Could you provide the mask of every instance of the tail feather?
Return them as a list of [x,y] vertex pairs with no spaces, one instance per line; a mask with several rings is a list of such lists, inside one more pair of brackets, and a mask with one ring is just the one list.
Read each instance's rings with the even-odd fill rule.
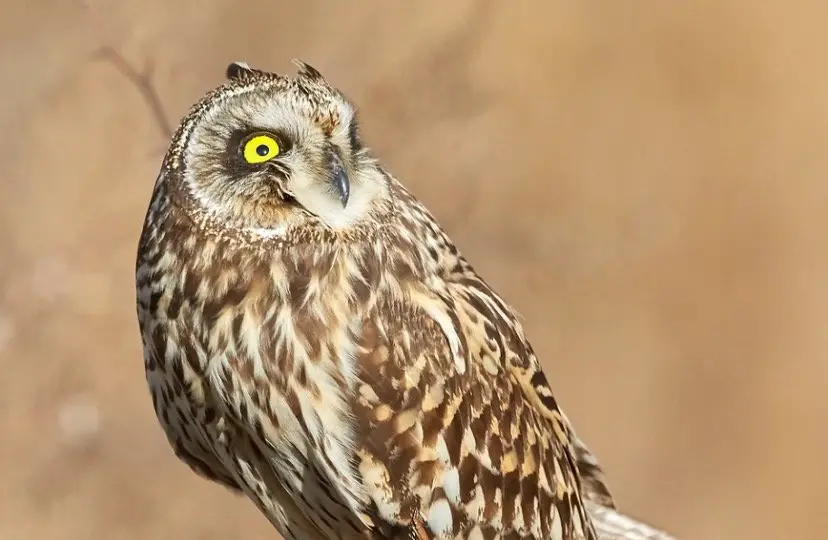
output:
[[599,540],[677,540],[676,538],[664,532],[618,512],[613,508],[609,508],[590,500],[586,504],[596,530]]

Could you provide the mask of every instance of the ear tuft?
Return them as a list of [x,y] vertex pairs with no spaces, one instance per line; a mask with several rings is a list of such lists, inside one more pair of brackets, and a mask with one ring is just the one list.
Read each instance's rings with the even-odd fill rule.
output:
[[321,82],[325,82],[323,75],[316,69],[310,65],[302,61],[297,59],[293,59],[292,62],[299,68],[298,75],[306,78],[313,81]]
[[243,82],[251,80],[255,78],[263,72],[250,67],[246,62],[237,61],[229,64],[226,69],[225,73],[226,79],[235,80]]

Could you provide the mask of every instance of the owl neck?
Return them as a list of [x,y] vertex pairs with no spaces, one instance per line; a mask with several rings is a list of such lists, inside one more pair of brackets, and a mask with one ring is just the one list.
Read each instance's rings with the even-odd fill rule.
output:
[[419,233],[404,234],[398,223],[386,222],[357,237],[344,239],[318,231],[305,231],[306,238],[294,237],[291,244],[275,241],[256,241],[235,230],[205,227],[194,222],[192,214],[171,204],[156,206],[153,226],[144,229],[138,264],[146,268],[145,272],[159,277],[166,296],[170,297],[173,319],[181,308],[210,321],[228,312],[247,312],[261,319],[275,311],[313,329],[314,325],[338,321],[370,307],[379,293],[400,291],[409,280],[423,280],[431,270],[418,245]]
[[227,311],[248,311],[261,317],[275,308],[311,321],[341,319],[347,311],[367,309],[379,294],[402,294],[407,282],[429,282],[436,276],[445,274],[457,261],[458,253],[433,220],[396,181],[392,181],[392,200],[382,218],[367,224],[350,237],[311,227],[297,232],[286,241],[255,239],[237,229],[226,229],[202,220],[188,208],[183,208],[164,196],[158,197],[149,212],[147,223],[154,224],[143,231],[141,257],[152,267],[151,272],[164,277],[165,289],[174,300],[171,304],[173,308],[189,305],[194,313],[203,312],[204,318],[210,320]]

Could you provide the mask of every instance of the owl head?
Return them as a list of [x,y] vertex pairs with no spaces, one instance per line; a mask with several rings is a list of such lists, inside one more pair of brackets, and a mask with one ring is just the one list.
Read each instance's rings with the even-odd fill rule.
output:
[[310,224],[331,230],[346,230],[366,218],[388,190],[383,176],[361,143],[353,105],[314,68],[296,60],[299,70],[295,77],[260,71],[237,61],[226,69],[226,81],[196,104],[182,122],[171,144],[161,176],[172,196],[178,198],[189,211],[229,228],[243,229],[265,237],[284,234],[292,227],[305,227]]

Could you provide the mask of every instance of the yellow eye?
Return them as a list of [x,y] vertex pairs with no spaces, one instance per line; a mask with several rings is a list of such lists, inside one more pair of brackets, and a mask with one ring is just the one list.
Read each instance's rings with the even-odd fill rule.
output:
[[243,151],[243,157],[248,163],[255,164],[263,163],[272,159],[279,155],[280,151],[279,143],[270,135],[261,135],[257,135],[251,138],[244,144]]

